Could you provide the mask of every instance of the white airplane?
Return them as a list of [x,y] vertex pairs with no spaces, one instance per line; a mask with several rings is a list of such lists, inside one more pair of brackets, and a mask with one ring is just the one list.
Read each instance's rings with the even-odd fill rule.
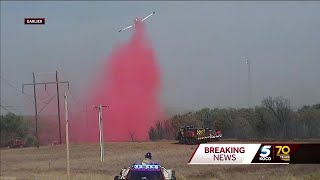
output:
[[[150,14],[141,20],[141,22],[145,21],[145,20],[154,14],[156,13],[154,12]],[[136,24],[134,24],[130,26],[129,26],[118,31],[119,32],[123,31],[130,28],[134,26]],[[135,19],[135,23],[139,20],[138,19],[138,18]]]

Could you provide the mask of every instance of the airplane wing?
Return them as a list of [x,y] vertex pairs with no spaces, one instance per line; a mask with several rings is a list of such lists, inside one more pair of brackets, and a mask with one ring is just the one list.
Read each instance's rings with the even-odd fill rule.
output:
[[132,25],[130,26],[129,26],[118,31],[119,32],[123,31],[132,27],[134,26]]
[[154,14],[156,13],[154,12],[152,13],[141,20],[142,21],[146,20],[148,18]]
[[[148,18],[154,14],[156,13],[154,12],[152,13],[141,20],[141,22],[146,20]],[[130,25],[132,26],[129,26],[118,31],[119,32],[123,31],[130,28],[134,26],[135,25]]]

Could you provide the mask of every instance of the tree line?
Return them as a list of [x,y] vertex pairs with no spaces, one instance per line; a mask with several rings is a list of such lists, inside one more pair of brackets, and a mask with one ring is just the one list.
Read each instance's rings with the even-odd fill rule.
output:
[[1,134],[0,143],[0,147],[8,146],[8,142],[11,140],[15,140],[15,139],[24,141],[26,146],[30,146],[34,145],[35,139],[35,137],[33,133],[34,129],[32,124],[30,124],[30,121],[23,117],[10,112],[11,113],[9,113],[5,115],[0,115],[0,130]]
[[[250,108],[204,108],[198,111],[175,115],[167,120],[157,122],[149,131],[149,139],[153,141],[155,140],[168,139],[170,140],[175,139],[177,130],[182,127],[189,125],[196,127],[207,127],[216,130],[221,130],[224,138],[249,139],[263,139],[267,138],[286,139],[320,138],[320,104],[304,106],[297,110],[293,110],[289,100],[280,96],[275,98],[269,97],[263,99],[260,105]],[[16,115],[12,113],[0,116],[0,130],[1,134],[0,143],[0,147],[7,146],[8,141],[15,139],[21,140],[25,142],[27,146],[32,146],[35,142],[35,125],[31,118]]]
[[263,99],[260,105],[250,108],[204,108],[198,111],[175,115],[171,118],[169,120],[157,122],[149,131],[149,136],[150,140],[175,139],[176,133],[179,128],[189,125],[193,125],[195,127],[207,127],[216,130],[221,130],[224,138],[249,139],[263,139],[267,138],[284,139],[291,139],[316,138],[320,138],[320,104],[305,106],[297,110],[293,110],[288,99],[278,96],[280,97],[268,97]]

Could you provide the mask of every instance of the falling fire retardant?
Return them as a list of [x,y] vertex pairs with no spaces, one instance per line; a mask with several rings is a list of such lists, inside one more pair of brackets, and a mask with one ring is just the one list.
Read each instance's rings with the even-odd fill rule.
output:
[[[103,72],[90,91],[90,99],[88,103],[91,106],[100,104],[105,105],[109,105],[109,108],[103,108],[103,119],[104,141],[144,141],[149,140],[148,132],[150,127],[154,125],[155,122],[163,119],[163,112],[158,98],[161,86],[161,75],[159,66],[157,65],[155,53],[146,35],[143,22],[135,22],[134,31],[133,35],[128,42],[122,44],[114,49],[108,59],[103,68]],[[82,132],[76,132],[77,135],[81,136],[84,140],[92,142],[99,142],[98,116],[98,112],[95,111],[90,113],[84,124],[88,127],[82,128]]]

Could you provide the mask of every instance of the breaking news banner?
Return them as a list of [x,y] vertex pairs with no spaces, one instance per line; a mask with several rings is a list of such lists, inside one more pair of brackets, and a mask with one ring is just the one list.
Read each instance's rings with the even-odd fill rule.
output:
[[44,25],[45,23],[45,18],[24,18],[24,24],[27,25]]
[[287,144],[283,143],[279,144],[273,143],[267,144],[200,144],[196,149],[190,159],[188,164],[251,164],[320,164],[320,144]]

